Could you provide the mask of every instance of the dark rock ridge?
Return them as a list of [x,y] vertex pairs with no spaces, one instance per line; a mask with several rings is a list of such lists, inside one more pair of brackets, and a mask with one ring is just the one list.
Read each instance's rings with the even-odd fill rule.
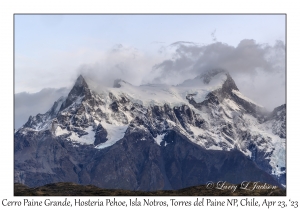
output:
[[209,86],[213,77],[222,74],[225,79],[219,88],[209,92],[201,102],[197,98],[197,93],[187,93],[183,99],[183,103],[174,105],[165,103],[148,105],[144,103],[136,103],[142,98],[133,98],[133,94],[122,91],[123,86],[130,85],[131,88],[137,88],[121,80],[115,81],[114,88],[97,92],[92,90],[81,75],[77,79],[74,86],[66,98],[60,98],[47,113],[28,118],[28,122],[14,134],[15,181],[33,187],[58,182],[72,182],[86,185],[90,184],[103,188],[151,191],[158,190],[171,190],[204,184],[208,181],[216,182],[221,180],[236,184],[245,181],[258,181],[276,185],[285,185],[285,163],[280,159],[285,152],[286,109],[284,104],[268,114],[262,107],[242,96],[230,75],[222,70],[214,70],[194,79],[194,83],[203,82],[204,87]]
[[[245,183],[240,184],[236,185],[236,190],[228,189],[224,190],[214,189],[207,189],[205,185],[197,186],[190,187],[179,190],[175,190],[143,191],[134,191],[115,189],[104,189],[91,185],[81,185],[74,183],[69,182],[65,183],[59,182],[60,183],[47,184],[47,185],[35,188],[30,188],[25,185],[17,183],[14,184],[14,195],[17,196],[286,196],[286,191],[275,186],[269,186],[269,189],[259,189],[254,191],[250,190],[246,190],[242,187]],[[247,183],[249,189],[252,189],[255,183]],[[232,186],[234,185],[230,183],[225,183]],[[257,183],[260,185],[264,185],[264,183]],[[218,184],[214,182],[215,186]]]

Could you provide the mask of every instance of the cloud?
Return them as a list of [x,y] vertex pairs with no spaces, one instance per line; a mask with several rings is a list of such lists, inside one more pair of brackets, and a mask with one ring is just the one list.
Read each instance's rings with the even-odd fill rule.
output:
[[15,111],[14,115],[15,119],[14,124],[16,130],[26,123],[30,115],[34,116],[39,113],[43,114],[49,110],[52,106],[56,100],[57,100],[62,96],[67,96],[69,89],[65,88],[56,89],[52,88],[46,88],[36,93],[31,93],[23,92],[15,94],[15,105],[14,109]]
[[221,68],[227,70],[235,80],[239,88],[245,95],[269,109],[272,109],[277,106],[285,103],[285,46],[282,41],[278,41],[272,46],[268,44],[260,44],[251,39],[243,39],[236,47],[228,45],[225,43],[218,42],[207,45],[201,45],[193,43],[179,42],[174,43],[170,46],[175,48],[170,59],[165,60],[155,65],[147,78],[147,82],[170,84],[175,85],[182,82],[187,79],[195,77],[205,71],[210,69]]
[[150,83],[154,83],[174,85],[182,83],[184,80],[193,78],[210,69],[221,68],[227,70],[232,76],[241,92],[258,103],[270,110],[284,103],[285,103],[285,46],[282,41],[278,41],[273,45],[265,44],[261,44],[252,39],[244,39],[236,46],[231,46],[225,43],[217,42],[206,45],[184,41],[179,41],[166,46],[160,46],[158,54],[148,54],[140,51],[136,48],[119,44],[114,46],[109,52],[103,53],[100,61],[93,64],[83,65],[78,69],[78,74],[82,74],[107,86],[111,86],[114,80],[120,78],[135,85]]
[[[180,41],[167,45],[161,45],[157,53],[142,51],[134,47],[123,44],[118,44],[108,50],[90,49],[91,48],[78,49],[66,52],[49,52],[48,56],[41,57],[34,60],[16,55],[17,61],[15,78],[17,86],[15,92],[20,92],[25,86],[27,91],[36,92],[46,87],[58,88],[63,87],[71,88],[79,74],[89,78],[98,82],[105,86],[112,86],[115,79],[122,79],[134,85],[139,85],[149,83],[159,83],[173,85],[179,84],[187,79],[191,79],[210,69],[219,68],[227,70],[232,76],[241,92],[253,100],[271,110],[275,107],[285,103],[285,44],[281,41],[277,41],[274,45],[264,44],[260,44],[250,39],[241,40],[237,46],[231,46],[225,43],[217,42],[207,45],[184,41]],[[50,99],[49,106],[45,104],[40,107],[50,107],[59,96],[57,94],[57,98]],[[26,117],[26,121],[31,113],[25,110],[24,113],[28,112]],[[47,109],[40,109],[39,112],[43,113]],[[23,102],[16,100],[16,105]],[[40,98],[44,102],[48,100]],[[29,104],[25,106],[33,106]],[[47,63],[52,65],[45,65]]]
[[111,50],[107,52],[102,54],[100,61],[88,64],[81,65],[78,69],[77,75],[81,74],[99,82],[106,86],[112,86],[115,79],[122,79],[131,83],[135,85],[140,85],[147,74],[152,71],[152,67],[155,63],[162,62],[166,56],[158,55],[142,52],[136,48],[128,46],[123,46],[122,43],[114,46]]
[[111,86],[114,80],[120,78],[135,85],[150,83],[154,83],[174,85],[182,83],[184,80],[193,78],[210,69],[221,68],[227,70],[232,76],[241,92],[258,103],[270,110],[284,103],[285,103],[285,46],[282,41],[278,41],[273,45],[265,44],[261,44],[252,39],[244,39],[235,47],[225,43],[217,42],[206,45],[184,41],[179,41],[166,46],[160,46],[158,55],[144,53],[133,47],[121,45],[122,44],[115,45],[109,52],[103,53],[100,61],[93,64],[83,65],[78,69],[78,74],[82,74],[107,86]]

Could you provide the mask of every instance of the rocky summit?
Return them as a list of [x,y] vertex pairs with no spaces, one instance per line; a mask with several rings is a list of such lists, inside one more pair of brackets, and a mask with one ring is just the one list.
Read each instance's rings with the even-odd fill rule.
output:
[[176,86],[160,85],[154,84],[135,86],[120,79],[115,81],[112,88],[105,87],[80,75],[67,97],[60,97],[46,113],[30,116],[28,120],[14,135],[14,178],[16,183],[21,183],[31,187],[60,182],[70,182],[86,185],[92,185],[105,189],[116,189],[148,191],[163,190],[175,190],[205,184],[209,181],[216,182],[241,183],[245,181],[256,181],[286,187],[286,105],[279,106],[271,112],[244,96],[239,90],[229,73],[223,70],[217,69],[205,73]]

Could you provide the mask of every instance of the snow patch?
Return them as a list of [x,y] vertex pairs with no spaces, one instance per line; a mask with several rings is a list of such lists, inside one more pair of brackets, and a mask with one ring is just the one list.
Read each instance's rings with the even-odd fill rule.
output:
[[102,87],[97,84],[93,83],[92,81],[88,81],[90,88],[98,94],[103,99],[106,104],[112,104],[112,99],[108,96],[112,93],[115,96],[117,100],[121,98],[121,96],[125,96],[130,99],[131,103],[137,103],[147,107],[155,105],[162,106],[167,103],[171,107],[187,104],[187,100],[186,97],[193,93],[194,100],[198,103],[204,101],[208,93],[214,90],[221,88],[224,82],[228,77],[224,74],[218,74],[212,78],[209,84],[205,84],[202,79],[196,78],[177,86],[159,85],[146,85],[136,86],[126,83],[122,83],[122,86],[119,88],[106,88]]
[[105,142],[100,144],[95,147],[97,149],[102,149],[110,146],[114,144],[118,141],[123,138],[128,127],[128,125],[117,125],[109,124],[105,122],[101,122],[101,124],[107,132],[108,133],[107,138],[108,140]]
[[285,156],[286,152],[286,150],[285,139],[283,139],[273,133],[271,129],[266,125],[268,125],[267,123],[261,124],[258,123],[257,119],[256,119],[252,116],[248,114],[246,114],[242,117],[244,118],[246,123],[247,123],[248,131],[254,136],[258,136],[257,140],[261,139],[259,138],[263,138],[267,141],[265,142],[267,143],[261,144],[257,141],[256,143],[259,149],[263,150],[267,153],[271,152],[271,156],[267,158],[270,159],[270,164],[272,167],[272,174],[278,176],[285,173],[285,170],[282,171],[281,168],[286,167],[285,161],[286,162]]
[[190,125],[190,130],[194,133],[194,137],[196,137],[200,135],[201,136],[205,135],[206,133],[203,129]]
[[224,99],[224,104],[225,102],[226,106],[232,110],[239,111],[240,109],[240,107],[233,101],[229,99]]
[[243,95],[243,94],[236,90],[232,90],[232,94],[233,93],[240,98],[251,103],[260,107],[264,107],[254,102],[250,99]]
[[163,139],[166,134],[166,133],[160,135],[159,134],[154,138],[155,142],[160,146],[160,144],[163,140]]
[[60,136],[66,134],[70,133],[69,132],[67,129],[63,129],[59,126],[58,125],[55,131],[55,135],[58,136]]
[[211,150],[224,150],[220,147],[215,145],[213,145],[208,148],[206,149]]
[[77,142],[81,144],[94,144],[95,138],[95,131],[94,133],[93,128],[94,127],[90,126],[84,131],[88,133],[87,135],[82,135],[84,136],[79,137],[77,133],[73,132],[71,132],[71,136],[69,136],[70,140],[73,141]]

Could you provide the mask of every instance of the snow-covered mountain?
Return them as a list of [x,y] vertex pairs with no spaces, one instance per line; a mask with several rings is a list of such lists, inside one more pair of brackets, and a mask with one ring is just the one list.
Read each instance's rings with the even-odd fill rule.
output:
[[177,86],[157,85],[134,86],[122,80],[116,80],[113,88],[104,87],[88,79],[79,76],[67,97],[61,97],[47,113],[30,116],[28,122],[15,133],[15,182],[20,182],[31,186],[35,186],[58,181],[71,181],[84,184],[93,184],[101,187],[140,190],[175,189],[193,185],[204,184],[208,181],[218,181],[223,180],[234,183],[245,181],[259,181],[286,186],[285,173],[286,109],[285,105],[278,107],[271,113],[242,94],[231,77],[226,71],[218,69],[209,71],[193,79],[188,80]]

